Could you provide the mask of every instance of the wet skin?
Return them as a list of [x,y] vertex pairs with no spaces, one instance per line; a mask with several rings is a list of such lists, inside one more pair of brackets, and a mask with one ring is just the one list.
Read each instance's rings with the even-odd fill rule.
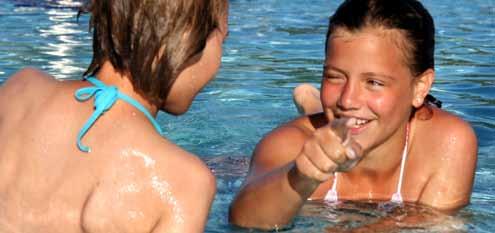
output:
[[[29,67],[12,76],[0,89],[0,195],[0,232],[173,232],[203,232],[207,217],[215,192],[215,180],[211,172],[200,159],[159,135],[144,114],[129,104],[119,101],[95,123],[83,139],[83,143],[92,148],[90,153],[80,152],[76,146],[77,134],[93,111],[93,101],[77,102],[74,97],[75,90],[91,85],[83,81],[58,81],[49,75]],[[203,51],[196,62],[187,67],[179,76],[164,106],[153,106],[134,91],[128,78],[115,71],[109,62],[105,63],[97,75],[106,85],[115,85],[122,92],[138,101],[154,115],[161,109],[176,114],[186,112],[195,95],[213,78],[219,67],[223,41],[227,30],[225,21],[224,27],[216,30],[211,34]]]
[[[265,136],[256,147],[245,183],[231,205],[230,221],[236,225],[269,229],[289,223],[307,199],[322,199],[331,187],[335,171],[339,172],[337,188],[339,200],[389,200],[397,187],[401,159],[406,137],[406,124],[410,125],[409,147],[401,193],[405,201],[427,205],[442,210],[458,209],[469,202],[476,164],[477,148],[476,138],[471,127],[461,119],[445,111],[431,107],[422,107],[424,99],[431,87],[434,77],[434,71],[429,69],[418,75],[413,75],[407,65],[400,43],[401,34],[396,31],[377,28],[365,28],[356,32],[338,31],[329,40],[321,87],[321,101],[324,113],[301,117],[283,125]],[[341,134],[332,127],[334,120],[344,118],[352,119],[353,124],[348,128],[359,163],[350,168],[346,165],[353,159],[346,150]],[[425,111],[429,112],[430,118],[420,117]],[[419,108],[411,119],[412,108]]]

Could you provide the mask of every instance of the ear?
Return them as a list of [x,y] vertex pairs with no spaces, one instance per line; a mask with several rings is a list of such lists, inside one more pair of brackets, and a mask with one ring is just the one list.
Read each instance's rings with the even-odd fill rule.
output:
[[418,108],[422,106],[424,102],[425,97],[426,97],[430,90],[434,81],[435,75],[435,74],[434,70],[430,68],[431,69],[428,69],[418,76],[414,78],[413,85],[413,94],[412,105],[416,108]]

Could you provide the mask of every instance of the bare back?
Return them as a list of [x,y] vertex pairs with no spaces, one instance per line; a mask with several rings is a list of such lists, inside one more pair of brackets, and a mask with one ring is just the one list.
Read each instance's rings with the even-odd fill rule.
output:
[[[26,69],[15,75],[0,88],[0,232],[163,232],[201,232],[215,190],[214,179],[209,171],[197,158],[162,138],[139,110],[128,106],[120,100],[95,123],[82,141],[92,149],[91,153],[80,152],[76,145],[77,134],[93,111],[92,100],[81,102],[74,100],[74,91],[89,84],[81,81],[60,82],[47,75],[32,69]],[[198,200],[197,192],[205,193],[204,198]],[[176,176],[190,170],[190,176]],[[197,181],[198,185],[183,185],[184,181],[191,184]]]

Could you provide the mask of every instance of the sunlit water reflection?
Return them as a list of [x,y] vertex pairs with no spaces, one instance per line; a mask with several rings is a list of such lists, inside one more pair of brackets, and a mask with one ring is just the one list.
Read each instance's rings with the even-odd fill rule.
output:
[[[266,0],[230,0],[230,33],[225,45],[222,68],[216,79],[200,94],[188,113],[178,118],[161,113],[158,119],[167,137],[187,149],[201,156],[217,176],[218,192],[209,219],[206,232],[240,232],[244,231],[227,225],[228,205],[239,188],[249,163],[249,155],[262,136],[278,125],[298,115],[291,101],[291,90],[300,83],[308,82],[318,86],[323,59],[323,44],[328,16],[340,2],[327,0],[296,0],[288,1]],[[329,206],[323,202],[309,202],[287,232],[319,232],[339,230],[344,231],[353,226],[370,224],[381,219],[388,219],[399,224],[397,230],[405,232],[457,231],[480,232],[495,232],[495,102],[495,0],[456,1],[440,0],[425,0],[424,3],[435,19],[437,31],[436,68],[437,74],[433,94],[443,101],[445,109],[457,114],[470,122],[475,129],[479,142],[479,158],[471,204],[454,216],[446,216],[421,206],[412,206],[396,209],[393,213],[369,203],[345,203],[340,206]],[[88,17],[84,14],[78,21],[76,17],[80,1],[34,0],[0,0],[0,84],[21,67],[32,66],[40,68],[61,79],[78,79],[91,60],[91,35],[88,31]],[[397,216],[407,215],[408,211],[422,211],[434,221],[419,221],[413,226],[402,226]]]

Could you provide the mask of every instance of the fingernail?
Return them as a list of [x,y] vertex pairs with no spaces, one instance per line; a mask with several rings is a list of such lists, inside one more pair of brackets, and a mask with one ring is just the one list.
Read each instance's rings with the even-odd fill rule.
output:
[[351,148],[346,148],[346,152],[349,159],[353,160],[357,158],[357,156],[353,149]]

